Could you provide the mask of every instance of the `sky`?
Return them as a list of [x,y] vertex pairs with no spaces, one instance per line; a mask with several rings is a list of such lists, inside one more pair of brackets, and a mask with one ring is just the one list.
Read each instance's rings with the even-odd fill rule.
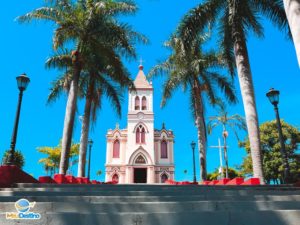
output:
[[[1,101],[0,120],[0,157],[9,147],[14,122],[18,96],[16,77],[25,72],[32,80],[24,93],[16,148],[22,151],[26,161],[24,170],[36,177],[46,174],[38,160],[46,156],[37,152],[36,148],[42,146],[56,146],[61,138],[62,134],[66,100],[66,96],[62,95],[60,99],[48,106],[46,102],[51,82],[59,75],[58,71],[45,69],[44,62],[53,53],[52,44],[53,24],[44,22],[35,22],[28,24],[19,24],[15,18],[41,6],[44,1],[30,0],[25,1],[17,0],[9,0],[2,4],[0,15],[0,27],[1,31],[0,40],[2,50],[0,55],[1,79],[0,97]],[[280,99],[279,108],[281,118],[293,125],[300,127],[300,119],[299,115],[300,105],[300,73],[292,41],[286,39],[285,35],[273,27],[271,23],[262,19],[265,30],[265,39],[260,39],[250,36],[248,40],[248,45],[259,119],[260,123],[275,119],[273,108],[266,97],[266,92],[272,87],[280,91]],[[126,17],[126,21],[136,30],[147,36],[151,44],[137,46],[138,58],[142,57],[144,61],[144,70],[145,74],[156,64],[168,56],[168,52],[162,45],[175,29],[179,21],[188,10],[202,1],[192,0],[186,1],[178,0],[136,0],[139,10],[134,16]],[[163,78],[153,79],[154,91],[154,101],[155,127],[160,129],[164,121],[167,128],[173,130],[175,134],[175,180],[192,180],[192,154],[190,143],[197,140],[197,132],[189,108],[188,97],[179,89],[165,107],[160,109],[160,104],[162,92],[161,86]],[[118,118],[107,100],[104,100],[102,109],[98,116],[98,120],[90,134],[94,142],[92,149],[91,178],[104,180],[104,175],[96,178],[96,171],[100,170],[104,171],[106,144],[106,131],[119,123],[121,128],[125,128],[127,122],[128,94],[124,93],[124,99],[121,118]],[[208,139],[207,166],[209,173],[219,166],[218,150],[210,147],[218,144],[218,139],[221,135],[221,130],[215,129]],[[229,166],[240,165],[245,154],[245,150],[237,147],[237,140],[229,129],[228,146]],[[81,126],[79,116],[83,114],[84,101],[79,101],[73,138],[74,142],[79,142]],[[238,105],[228,106],[229,114],[244,114],[237,78],[235,84],[239,101]],[[133,78],[138,74],[138,60],[124,61]],[[216,110],[206,107],[206,117],[216,115]],[[196,152],[196,175],[199,180],[199,167],[198,152]],[[72,172],[76,175],[78,167],[73,167]],[[241,132],[240,137],[244,139],[245,133]],[[189,171],[184,174],[184,170]]]

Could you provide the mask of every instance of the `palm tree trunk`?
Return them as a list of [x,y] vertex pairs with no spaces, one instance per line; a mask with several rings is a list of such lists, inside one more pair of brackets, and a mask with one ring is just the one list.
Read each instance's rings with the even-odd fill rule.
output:
[[253,176],[260,179],[261,184],[265,184],[263,173],[262,161],[260,141],[260,135],[258,122],[258,118],[254,93],[254,89],[250,67],[249,58],[245,38],[243,31],[239,31],[234,33],[234,50],[239,81],[244,106],[246,121],[248,132],[250,144],[252,161],[253,163]]
[[194,87],[194,95],[195,101],[194,99],[195,109],[196,120],[195,123],[197,128],[198,140],[199,157],[200,163],[200,176],[202,181],[206,180],[207,179],[206,158],[206,139],[207,141],[206,134],[206,126],[205,128],[203,101],[201,96],[201,92],[198,84],[195,80]]
[[68,168],[69,160],[69,156],[72,139],[72,135],[73,131],[75,115],[77,103],[77,99],[78,85],[80,73],[81,69],[80,70],[80,65],[78,53],[79,52],[75,51],[73,53],[72,51],[73,69],[74,69],[73,74],[73,78],[71,82],[67,103],[65,116],[63,133],[62,142],[62,146],[60,163],[59,168],[59,174],[66,174],[66,172]]
[[285,10],[289,24],[292,34],[298,60],[299,65],[300,67],[300,0],[283,0],[284,4]]
[[90,118],[92,101],[92,97],[94,86],[93,80],[91,76],[90,78],[88,92],[86,96],[86,100],[85,104],[84,115],[82,123],[81,133],[80,144],[79,156],[78,167],[78,172],[77,176],[80,177],[85,177],[85,176],[86,155],[88,142],[89,132]]
[[205,181],[207,178],[206,158],[206,132],[204,120],[204,116],[203,115],[201,116],[197,116],[196,120],[196,124],[198,131],[198,142],[199,150],[200,168],[200,176],[202,181]]

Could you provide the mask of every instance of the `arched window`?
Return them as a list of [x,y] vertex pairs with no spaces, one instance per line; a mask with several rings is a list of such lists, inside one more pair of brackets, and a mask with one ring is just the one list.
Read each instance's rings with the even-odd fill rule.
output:
[[141,131],[141,143],[145,144],[145,128],[142,128]]
[[113,158],[119,158],[120,148],[120,141],[118,140],[116,140],[113,145]]
[[138,96],[136,96],[135,99],[135,110],[140,110],[140,100]]
[[161,183],[165,183],[166,180],[168,180],[168,176],[164,173],[161,177]]
[[140,155],[136,158],[135,163],[136,164],[146,164],[146,162],[145,158],[141,155]]
[[145,133],[146,135],[145,129],[141,124],[136,130],[136,143],[139,144],[145,144]]
[[168,158],[167,147],[167,143],[164,139],[161,143],[161,158]]
[[140,143],[140,135],[141,131],[140,133],[140,128],[137,128],[136,133],[136,143]]
[[119,176],[116,174],[114,174],[112,178],[112,181],[116,183],[119,183]]
[[142,101],[142,110],[147,110],[147,100],[145,96],[143,96]]

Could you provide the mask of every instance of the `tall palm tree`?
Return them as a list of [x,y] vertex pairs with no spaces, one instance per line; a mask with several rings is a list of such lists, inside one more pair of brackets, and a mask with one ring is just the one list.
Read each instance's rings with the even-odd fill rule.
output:
[[300,0],[283,0],[284,4],[285,10],[289,24],[293,38],[294,43],[298,60],[299,66],[300,66],[300,22],[300,14],[299,16],[300,8]]
[[121,106],[122,94],[121,96],[122,85],[114,85],[106,75],[95,71],[89,74],[89,78],[88,82],[86,86],[85,105],[83,118],[82,123],[80,143],[80,152],[79,159],[78,172],[77,177],[84,177],[85,175],[86,154],[89,134],[90,122],[95,122],[97,117],[97,111],[101,108],[102,96],[105,96],[109,98],[118,115],[121,116]]
[[188,89],[190,97],[192,114],[194,118],[198,133],[198,143],[200,162],[200,172],[202,180],[206,180],[207,173],[206,168],[206,158],[207,138],[205,120],[205,97],[212,104],[216,103],[217,98],[217,93],[220,91],[224,93],[226,98],[231,102],[235,102],[236,98],[234,92],[231,82],[226,77],[217,72],[223,66],[218,55],[214,52],[204,52],[201,47],[208,37],[204,36],[198,36],[191,44],[188,49],[184,48],[183,42],[180,38],[173,36],[170,41],[165,44],[172,50],[172,53],[166,61],[154,67],[150,72],[150,76],[157,74],[167,74],[167,79],[163,86],[163,93],[162,106],[165,106],[167,100],[172,97],[172,93],[180,86],[182,86],[185,92]]
[[[81,132],[78,169],[77,177],[84,177],[85,175],[86,154],[90,125],[90,121],[95,122],[97,117],[97,112],[101,107],[102,97],[106,96],[110,100],[118,115],[121,116],[121,102],[123,98],[122,93],[123,88],[133,87],[133,82],[130,78],[130,74],[123,65],[121,61],[114,59],[114,62],[104,59],[100,53],[96,55],[91,53],[87,58],[84,69],[82,67],[81,77],[78,89],[80,97],[85,97],[84,115],[83,115]],[[51,92],[48,99],[48,102],[53,102],[64,90],[69,91],[69,73],[67,72],[54,82],[52,84]],[[70,57],[64,52],[51,57],[47,60],[46,64],[48,68],[70,68]]]
[[80,74],[85,62],[86,57],[91,50],[100,53],[113,61],[114,57],[113,50],[116,49],[123,55],[129,57],[135,57],[135,50],[132,45],[133,41],[140,40],[144,40],[144,37],[135,32],[126,24],[118,23],[117,16],[136,12],[136,6],[131,2],[125,0],[122,2],[117,2],[109,0],[81,0],[79,1],[63,0],[61,1],[49,1],[46,6],[35,10],[17,18],[21,22],[31,22],[33,19],[53,21],[56,25],[53,40],[53,44],[54,50],[67,44],[75,43],[76,48],[72,53],[72,74],[66,109],[62,142],[62,150],[59,173],[64,175],[68,167],[68,160],[73,130],[77,100],[78,85]]
[[189,45],[190,41],[196,37],[199,32],[206,30],[208,26],[214,27],[218,33],[220,47],[224,52],[223,57],[228,62],[232,73],[235,67],[230,67],[235,60],[239,80],[246,118],[247,127],[251,145],[251,152],[253,163],[253,168],[254,176],[259,178],[262,184],[264,182],[262,164],[260,140],[258,121],[254,91],[247,46],[247,36],[251,32],[262,38],[263,34],[263,28],[259,20],[261,15],[265,16],[281,29],[287,29],[287,22],[282,0],[207,0],[190,10],[184,18],[179,29],[180,34],[184,37],[185,44]]
[[218,115],[209,117],[209,121],[207,126],[208,130],[208,134],[211,134],[213,129],[220,126],[222,127],[222,133],[223,141],[224,155],[226,167],[226,178],[228,178],[228,171],[229,169],[228,164],[227,143],[228,131],[227,127],[231,129],[239,142],[239,138],[238,134],[237,129],[246,131],[247,129],[246,123],[244,117],[241,116],[237,114],[231,115],[228,114],[225,104],[221,101],[217,104],[218,108]]

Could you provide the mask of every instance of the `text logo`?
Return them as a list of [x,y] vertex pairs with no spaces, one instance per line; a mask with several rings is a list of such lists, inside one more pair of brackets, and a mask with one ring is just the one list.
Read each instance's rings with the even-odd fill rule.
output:
[[6,212],[6,219],[25,219],[34,220],[42,218],[40,217],[42,216],[38,213],[30,212],[31,209],[34,208],[34,207],[36,203],[34,202],[30,202],[26,199],[20,199],[15,203],[15,207],[17,211],[17,213],[15,212]]

